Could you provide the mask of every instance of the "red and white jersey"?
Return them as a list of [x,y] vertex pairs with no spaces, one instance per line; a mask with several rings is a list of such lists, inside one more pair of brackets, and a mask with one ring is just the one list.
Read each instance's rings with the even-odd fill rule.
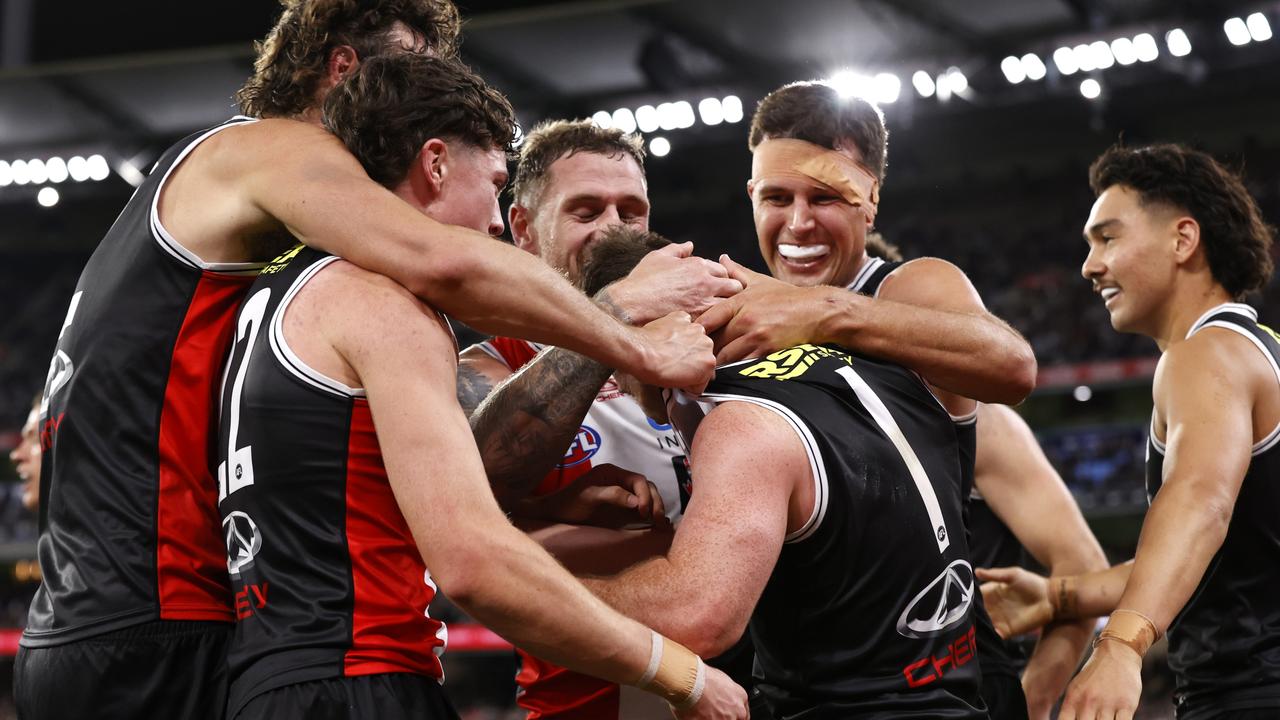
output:
[[[600,465],[611,464],[644,476],[658,488],[670,519],[677,523],[689,498],[687,460],[674,429],[647,418],[636,399],[620,390],[612,377],[600,391],[560,464],[540,484],[534,494],[541,495],[553,492]],[[671,716],[667,703],[654,695],[570,671],[519,651],[523,664],[517,676],[519,705],[527,711],[529,720],[668,720]],[[531,361],[545,346],[523,340],[499,337],[483,343],[479,347],[514,371]]]

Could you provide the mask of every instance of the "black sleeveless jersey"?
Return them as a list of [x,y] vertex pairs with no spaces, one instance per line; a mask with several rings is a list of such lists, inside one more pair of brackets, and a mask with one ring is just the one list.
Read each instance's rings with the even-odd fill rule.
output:
[[[962,524],[962,474],[956,430],[951,418],[916,375],[900,367],[847,353],[837,348],[802,345],[720,368],[702,398],[703,402],[749,402],[777,412],[794,429],[806,448],[815,485],[815,507],[806,524],[787,536],[779,558],[749,623],[756,650],[755,684],[777,718],[984,718],[972,610],[977,594]],[[677,410],[673,418],[689,440],[692,429]]]
[[43,579],[32,604],[21,644],[30,648],[55,645],[154,620],[232,621],[226,574],[219,548],[216,491],[210,468],[217,384],[229,344],[234,313],[260,265],[204,263],[175,240],[160,223],[156,203],[167,176],[199,142],[222,129],[254,120],[242,117],[185,138],[162,155],[148,178],[140,185],[85,266],[69,306],[49,372],[41,412],[42,465],[38,553]]
[[[974,567],[999,567],[989,563],[996,555],[1006,549],[1010,540],[1020,548],[1012,533],[990,510],[981,500],[974,500],[974,466],[976,458],[976,411],[971,417],[955,418],[963,473],[964,522],[970,551],[970,560]],[[978,655],[984,673],[992,673],[1016,677],[1025,663],[1025,653],[1001,638],[995,630],[979,592],[975,600],[975,617]],[[879,258],[869,258],[847,289],[875,298],[885,278],[904,263],[887,261]]]
[[[1225,539],[1193,595],[1168,629],[1170,667],[1175,671],[1180,719],[1204,717],[1216,710],[1275,708],[1280,715],[1280,448],[1280,426],[1252,448],[1252,456],[1235,505]],[[1266,357],[1280,380],[1280,344],[1272,330],[1257,323],[1257,311],[1244,304],[1229,303],[1214,308],[1196,321],[1187,337],[1209,326],[1234,331],[1251,340]],[[1153,498],[1161,488],[1165,445],[1150,433],[1146,471],[1148,496]]]
[[340,258],[299,246],[266,266],[236,318],[234,343],[223,383],[217,451],[219,504],[237,623],[228,658],[231,684],[228,717],[257,694],[292,683],[380,673],[412,673],[443,679],[440,659],[446,640],[445,626],[427,614],[436,590],[388,482],[368,403],[361,389],[349,387],[307,366],[288,346],[282,324],[288,304],[309,279]]

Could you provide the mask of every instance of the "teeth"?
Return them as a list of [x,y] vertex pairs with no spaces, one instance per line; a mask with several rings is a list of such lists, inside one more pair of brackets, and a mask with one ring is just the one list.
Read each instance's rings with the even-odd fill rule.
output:
[[1103,288],[1100,293],[1104,301],[1108,300],[1120,292],[1118,288]]
[[804,246],[789,244],[779,244],[777,247],[779,254],[788,259],[811,259],[827,255],[830,251],[829,245],[810,245]]

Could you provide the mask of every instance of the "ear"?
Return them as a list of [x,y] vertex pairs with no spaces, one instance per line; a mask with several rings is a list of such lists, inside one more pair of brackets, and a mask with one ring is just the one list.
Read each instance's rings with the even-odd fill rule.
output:
[[326,67],[326,77],[331,87],[338,84],[358,66],[359,58],[354,48],[348,45],[340,45],[330,51]]
[[447,144],[439,138],[431,138],[425,142],[419,152],[417,162],[422,178],[424,187],[434,196],[440,196],[449,171],[449,152]]
[[514,244],[519,248],[536,255],[538,254],[537,242],[531,231],[532,213],[529,209],[521,205],[514,203],[509,207],[508,218],[508,223],[510,227]]
[[1174,256],[1177,264],[1184,264],[1189,261],[1201,246],[1200,226],[1196,220],[1189,216],[1179,216],[1174,221]]

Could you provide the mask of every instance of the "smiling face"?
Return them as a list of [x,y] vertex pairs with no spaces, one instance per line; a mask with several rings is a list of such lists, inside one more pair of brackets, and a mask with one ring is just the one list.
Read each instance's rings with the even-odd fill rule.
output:
[[[550,165],[544,186],[538,194],[535,207],[513,209],[513,233],[517,246],[539,255],[547,264],[568,276],[575,283],[579,277],[584,251],[609,227],[622,224],[647,232],[650,210],[644,173],[637,162],[628,155],[618,154],[613,156],[591,152],[578,152],[557,160]],[[524,213],[525,222],[517,222],[516,215]]]
[[[851,282],[865,259],[867,217],[862,208],[851,205],[833,189],[794,175],[754,179],[749,186],[760,251],[773,277],[800,286],[829,285],[845,286]],[[861,157],[856,148],[843,148],[837,151],[860,163]]]
[[1179,225],[1187,220],[1174,210],[1158,204],[1141,205],[1139,192],[1127,186],[1115,185],[1106,189],[1095,202],[1086,225],[1084,236],[1090,250],[1082,266],[1082,273],[1102,299],[1110,315],[1113,327],[1118,331],[1155,336],[1163,325],[1169,299],[1173,292],[1178,269]]

